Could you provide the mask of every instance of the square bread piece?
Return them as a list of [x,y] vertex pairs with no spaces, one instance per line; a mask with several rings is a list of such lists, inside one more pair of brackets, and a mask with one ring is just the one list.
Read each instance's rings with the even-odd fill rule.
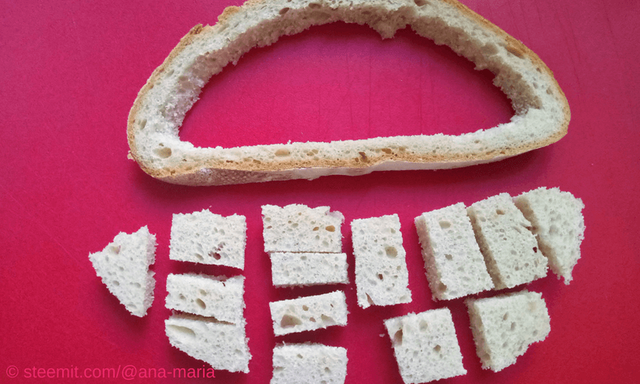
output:
[[139,317],[144,317],[153,301],[155,284],[154,273],[148,269],[155,262],[156,240],[155,235],[150,233],[146,225],[133,234],[127,234],[122,232],[115,236],[114,240],[105,247],[102,251],[90,254],[89,258],[97,274],[108,289],[125,307],[132,314]]
[[572,271],[580,256],[580,246],[584,238],[585,225],[582,211],[585,207],[581,199],[574,197],[571,193],[561,191],[557,188],[549,189],[543,187],[521,194],[515,198],[515,204],[522,211],[524,215],[533,225],[533,233],[536,235],[541,252],[548,258],[551,270],[568,285],[572,279]]
[[395,355],[403,381],[407,384],[412,383],[423,383],[441,379],[464,375],[467,373],[462,364],[462,357],[450,311],[446,308],[430,310],[417,314],[412,313],[404,316],[385,320],[385,324],[394,349]]
[[347,324],[347,307],[345,294],[341,291],[335,291],[330,293],[320,295],[301,297],[296,299],[276,301],[269,304],[273,323],[274,333],[276,336],[299,332],[310,331],[337,325],[344,326]]
[[403,242],[398,214],[364,219],[356,219],[351,222],[353,247],[355,259],[355,279],[357,290],[358,303],[360,307],[367,308],[372,305],[385,306],[411,302],[412,298],[408,285],[408,272],[405,257],[406,253],[403,247]]
[[485,259],[488,271],[492,278],[496,289],[511,288],[547,276],[547,260],[538,248],[537,241],[530,230],[531,224],[517,208],[509,194],[503,193],[472,204],[467,210],[481,251]]
[[289,345],[275,346],[273,353],[273,374],[270,384],[316,384],[320,383],[331,384],[344,384],[347,373],[347,349],[340,347],[335,347],[318,344],[287,344]]
[[346,253],[307,253],[275,252],[270,254],[273,285],[277,287],[298,286],[307,286],[325,284],[348,284]]
[[170,245],[170,259],[174,260],[213,265],[220,265],[243,269],[244,264],[246,241],[246,220],[244,216],[234,214],[227,217],[212,213],[207,209],[189,214],[173,214]]
[[266,253],[279,252],[342,253],[342,241],[341,226],[344,221],[343,215],[339,212],[330,212],[330,208],[325,206],[314,208],[310,208],[304,205],[294,204],[283,207],[271,205],[262,205],[264,249]]
[[224,370],[232,372],[249,372],[248,364],[251,358],[245,333],[245,322],[243,321],[239,324],[232,324],[219,322],[214,319],[188,315],[173,315],[165,321],[165,331],[171,345],[192,357],[210,364],[216,370]]
[[243,312],[245,305],[243,297],[244,289],[244,276],[235,276],[231,278],[192,274],[168,274],[166,286],[168,294],[166,298],[166,308],[207,317],[212,317],[219,321],[237,324],[243,320]]
[[464,204],[460,203],[448,207],[424,213],[415,219],[415,223],[422,249],[423,258],[425,262],[426,274],[432,294],[433,300],[448,300],[458,298],[492,289],[494,285],[486,267],[485,262],[478,245]]
[[478,355],[482,363],[483,369],[490,369],[497,372],[515,363],[517,358],[526,352],[530,344],[544,340],[550,332],[550,320],[545,302],[540,293],[526,291],[482,299],[468,299],[466,303],[471,321],[471,326]]

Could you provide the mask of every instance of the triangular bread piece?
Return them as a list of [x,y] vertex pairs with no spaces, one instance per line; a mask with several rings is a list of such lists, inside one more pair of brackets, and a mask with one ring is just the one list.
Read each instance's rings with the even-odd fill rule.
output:
[[139,317],[145,316],[154,299],[153,293],[155,285],[154,272],[149,270],[149,266],[155,262],[156,236],[150,233],[149,229],[145,226],[133,234],[119,233],[114,239],[103,251],[90,254],[89,258],[96,272],[111,293],[116,296],[130,313]]
[[557,188],[548,189],[544,187],[521,194],[514,199],[516,205],[533,226],[532,231],[536,236],[541,251],[549,260],[549,266],[558,277],[562,277],[567,285],[572,281],[572,272],[580,257],[580,247],[584,237],[585,225],[582,211],[585,207],[581,199],[577,198],[568,192],[561,191]]
[[[250,0],[240,7],[227,7],[214,26],[197,25],[181,40],[161,66],[156,69],[137,96],[128,118],[129,155],[150,175],[170,183],[193,185],[221,185],[291,179],[312,179],[326,175],[360,175],[379,170],[437,169],[460,167],[499,160],[551,144],[566,135],[570,117],[569,105],[551,71],[534,52],[496,26],[454,0]],[[409,27],[421,36],[449,46],[458,54],[474,62],[477,69],[487,69],[495,74],[494,82],[511,100],[516,113],[509,123],[463,135],[420,135],[338,141],[327,143],[312,142],[249,146],[230,148],[201,148],[180,139],[178,134],[185,115],[197,100],[204,85],[228,64],[237,62],[242,55],[254,47],[273,44],[280,36],[300,33],[312,26],[337,22],[368,24],[385,38],[393,37],[397,30]]]

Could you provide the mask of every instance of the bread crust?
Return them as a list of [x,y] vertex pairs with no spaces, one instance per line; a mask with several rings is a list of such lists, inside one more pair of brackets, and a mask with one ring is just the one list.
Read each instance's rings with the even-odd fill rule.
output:
[[[283,0],[249,0],[240,7],[228,6],[213,26],[196,25],[180,41],[141,89],[129,114],[127,132],[131,158],[149,175],[170,183],[190,185],[222,185],[294,179],[312,179],[331,174],[360,175],[379,170],[432,169],[453,168],[499,160],[552,144],[562,138],[567,132],[570,115],[568,103],[552,72],[534,52],[493,24],[455,0],[431,0],[427,1],[397,0],[350,1],[357,6],[346,7],[343,0],[299,0],[290,4]],[[195,148],[190,143],[181,141],[177,134],[183,115],[172,120],[163,116],[151,93],[155,86],[170,94],[170,67],[189,58],[193,68],[201,61],[230,56],[233,62],[251,47],[273,43],[280,35],[296,33],[306,29],[309,25],[298,27],[292,32],[284,30],[292,22],[288,11],[267,13],[265,7],[277,8],[297,3],[296,13],[304,14],[318,9],[327,11],[328,19],[313,21],[310,25],[319,25],[338,20],[368,24],[386,37],[391,37],[397,29],[409,26],[424,37],[433,38],[437,44],[445,44],[461,55],[475,62],[479,69],[487,68],[496,74],[495,82],[512,100],[516,115],[503,131],[510,129],[512,133],[492,138],[498,127],[459,136],[438,135],[402,136],[321,143],[297,143],[229,148]],[[195,50],[230,30],[239,29],[241,23],[249,23],[248,27],[235,35],[219,50],[197,52],[199,56],[192,58],[188,50]],[[363,18],[364,10],[386,13],[395,20],[395,25],[381,25],[379,21]],[[271,41],[251,40],[251,30],[257,28],[271,28],[277,36]],[[540,123],[540,133],[527,131],[529,126],[538,127],[532,110],[538,110],[548,120]],[[438,14],[442,9],[455,11],[456,22],[464,22],[463,28]],[[522,75],[543,79],[546,95]],[[494,43],[484,43],[471,35],[476,25],[480,34],[488,36]],[[203,85],[194,86],[194,103]],[[145,130],[146,121],[161,122]],[[250,47],[240,47],[242,38],[248,40]],[[191,147],[177,151],[176,147],[186,143]],[[153,146],[167,152],[154,153]],[[208,79],[212,73],[204,76],[204,84]],[[346,155],[335,156],[334,151]]]

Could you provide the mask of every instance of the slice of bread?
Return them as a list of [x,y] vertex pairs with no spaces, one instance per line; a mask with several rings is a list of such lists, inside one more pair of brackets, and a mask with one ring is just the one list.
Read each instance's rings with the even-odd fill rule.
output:
[[403,246],[403,242],[398,214],[364,219],[356,219],[351,222],[353,247],[355,259],[355,279],[357,291],[358,305],[363,308],[367,308],[372,305],[385,306],[411,302],[412,298],[408,285],[408,272],[405,257],[406,253]]
[[335,291],[330,293],[312,296],[301,297],[296,299],[276,301],[269,304],[273,323],[274,332],[276,336],[299,332],[310,331],[325,328],[331,326],[345,326],[347,323],[347,307],[345,294],[341,291]]
[[330,211],[329,207],[324,206],[312,208],[299,204],[293,204],[283,207],[268,205],[262,206],[264,248],[265,252],[301,252],[324,253],[342,253],[342,241],[341,226],[344,221],[343,215],[336,211]]
[[244,276],[235,276],[230,278],[191,274],[169,274],[167,278],[166,287],[168,294],[166,298],[166,308],[207,317],[212,317],[219,321],[238,324],[242,321],[245,305],[243,297],[244,289]]
[[188,214],[174,214],[172,222],[170,248],[170,260],[185,261],[202,264],[221,265],[242,269],[244,268],[244,264],[246,241],[246,220],[244,216],[234,214],[227,217],[212,213],[208,209]]
[[537,241],[530,230],[532,224],[526,219],[507,193],[503,193],[472,204],[467,210],[481,251],[485,259],[488,271],[492,278],[496,289],[511,288],[547,276],[547,260],[538,248]]
[[563,276],[565,284],[569,284],[572,279],[572,271],[580,257],[580,245],[584,238],[585,225],[582,211],[585,207],[581,199],[574,197],[571,193],[561,191],[557,188],[549,189],[543,187],[521,194],[515,198],[515,203],[532,225],[532,231],[537,237],[539,248],[548,259],[550,268],[559,278]]
[[482,363],[483,369],[490,369],[497,372],[515,363],[517,358],[526,352],[530,344],[544,340],[550,332],[550,319],[545,302],[540,293],[526,291],[482,299],[467,299],[466,303],[471,321],[471,326],[478,355]]
[[145,316],[154,299],[154,291],[155,285],[154,272],[148,269],[155,262],[156,236],[150,233],[146,225],[133,234],[127,234],[122,232],[115,236],[114,240],[105,247],[103,251],[90,254],[89,258],[96,272],[108,289],[125,307],[132,314],[139,317]]
[[[197,25],[183,38],[140,90],[128,117],[127,132],[131,158],[147,173],[166,182],[191,185],[220,185],[292,179],[312,179],[327,175],[360,175],[382,170],[435,169],[460,167],[499,160],[551,144],[566,135],[570,117],[568,103],[552,72],[537,55],[516,39],[455,0],[269,0],[265,1],[248,1],[240,7],[227,7],[214,26]],[[212,76],[222,71],[227,64],[236,62],[251,48],[273,44],[283,35],[297,34],[312,26],[338,22],[367,24],[385,38],[392,38],[397,30],[409,27],[419,35],[450,47],[458,54],[474,62],[477,69],[488,69],[495,75],[494,82],[511,100],[516,114],[508,123],[462,135],[419,135],[337,141],[329,143],[315,142],[249,146],[202,148],[180,139],[179,131],[186,114],[197,100],[202,89]]]
[[426,274],[432,294],[433,300],[448,300],[458,298],[492,289],[494,285],[486,267],[484,259],[477,244],[471,223],[463,203],[459,203],[448,207],[424,213],[415,219],[415,223],[422,249],[422,255],[425,262]]
[[467,373],[462,364],[462,357],[455,330],[450,310],[445,308],[426,311],[418,314],[413,313],[403,316],[389,319],[384,322],[389,336],[391,339],[398,366],[404,383],[421,383],[463,375]]
[[326,284],[348,284],[349,282],[347,271],[347,255],[344,253],[307,253],[275,252],[270,254],[273,285],[277,287],[302,286],[306,286]]
[[344,384],[347,373],[347,349],[340,347],[335,347],[318,344],[291,344],[287,345],[276,346],[273,351],[273,374],[270,384],[316,384],[320,383],[329,384]]
[[194,358],[210,364],[215,370],[224,370],[232,372],[249,372],[248,364],[251,358],[245,333],[245,324],[243,320],[240,324],[232,324],[218,321],[214,319],[188,315],[174,315],[165,321],[165,331],[171,345]]

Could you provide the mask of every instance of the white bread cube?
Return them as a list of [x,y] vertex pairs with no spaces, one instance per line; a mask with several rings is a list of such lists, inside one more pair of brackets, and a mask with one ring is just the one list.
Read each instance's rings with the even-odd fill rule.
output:
[[165,321],[165,331],[171,345],[192,357],[210,364],[216,370],[224,370],[232,372],[249,372],[248,364],[251,358],[245,333],[245,325],[244,321],[238,324],[231,324],[223,322],[219,322],[214,319],[187,315],[173,315]]
[[450,311],[446,308],[430,310],[417,314],[413,313],[400,317],[392,318],[384,321],[393,345],[395,355],[403,381],[407,384],[412,383],[421,383],[463,375],[467,373],[462,364],[462,357]]
[[358,303],[360,307],[367,308],[372,305],[385,306],[411,302],[412,298],[408,285],[408,272],[405,257],[406,253],[401,242],[403,242],[398,214],[379,217],[353,220],[351,224],[353,245],[355,260],[356,283]]
[[122,232],[115,236],[114,240],[105,247],[103,251],[90,254],[89,258],[96,272],[108,289],[125,307],[132,314],[139,317],[145,316],[153,301],[155,284],[154,272],[149,270],[150,265],[155,264],[156,236],[150,233],[146,225],[131,235]]
[[531,224],[523,215],[506,192],[472,204],[467,210],[479,245],[485,259],[488,271],[492,278],[496,289],[511,288],[547,276],[547,260],[538,248],[537,241],[530,230]]
[[243,320],[243,312],[245,305],[243,297],[244,289],[244,276],[235,276],[230,278],[191,274],[168,274],[166,286],[168,294],[166,298],[166,308],[207,317],[212,317],[219,321],[237,324]]
[[585,225],[582,211],[585,207],[581,199],[574,197],[571,193],[561,191],[557,188],[549,189],[543,187],[521,194],[515,198],[515,204],[522,211],[524,215],[531,223],[533,227],[532,231],[537,237],[539,248],[548,259],[551,270],[568,285],[572,279],[572,271],[580,256],[580,246],[584,238]]
[[276,336],[299,332],[311,331],[332,326],[345,326],[347,323],[347,312],[346,297],[342,291],[335,291],[330,293],[312,296],[301,297],[296,299],[276,301],[269,304],[273,323],[274,333]]
[[283,207],[268,205],[262,205],[264,249],[266,253],[280,252],[342,253],[342,241],[341,226],[344,221],[343,215],[339,212],[330,212],[330,208],[325,206],[313,208],[298,204],[293,204]]
[[318,344],[290,344],[275,347],[273,353],[273,374],[270,384],[316,384],[320,383],[331,384],[344,384],[347,373],[347,349],[340,347],[335,347]]
[[517,358],[526,352],[530,344],[544,340],[550,332],[550,320],[545,302],[540,293],[526,291],[482,299],[468,299],[466,303],[471,321],[471,325],[478,356],[481,360],[483,369],[490,369],[497,372],[515,363]]
[[210,265],[220,265],[243,269],[244,264],[246,241],[246,220],[244,216],[236,215],[225,217],[211,212],[207,209],[189,214],[174,214],[172,222],[170,248],[170,259]]
[[275,252],[270,254],[273,285],[277,287],[298,286],[307,286],[323,284],[348,284],[346,253],[307,253]]
[[492,289],[494,285],[486,267],[485,262],[478,245],[463,202],[448,207],[424,213],[415,219],[415,223],[422,249],[422,255],[425,262],[426,274],[432,294],[433,300],[448,300],[458,298]]

